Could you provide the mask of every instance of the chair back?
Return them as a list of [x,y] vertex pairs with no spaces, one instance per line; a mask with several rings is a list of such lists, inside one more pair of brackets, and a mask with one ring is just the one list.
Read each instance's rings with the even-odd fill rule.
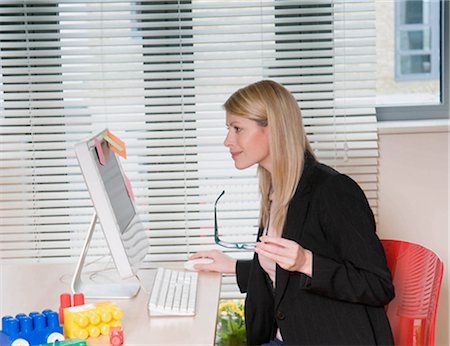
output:
[[434,252],[420,245],[400,240],[381,240],[386,255],[388,266],[392,274],[396,297],[385,307],[394,337],[395,345],[434,345],[435,322],[439,296],[443,273],[443,263]]

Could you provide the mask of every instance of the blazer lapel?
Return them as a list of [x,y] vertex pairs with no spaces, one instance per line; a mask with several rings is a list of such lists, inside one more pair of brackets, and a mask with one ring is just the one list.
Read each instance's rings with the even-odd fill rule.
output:
[[[299,242],[301,238],[301,234],[303,233],[303,227],[308,211],[310,201],[311,181],[315,160],[311,157],[307,157],[305,161],[305,167],[298,187],[290,203],[285,225],[282,236],[284,238]],[[289,272],[276,265],[275,308],[277,309],[281,300],[284,295],[289,279]]]

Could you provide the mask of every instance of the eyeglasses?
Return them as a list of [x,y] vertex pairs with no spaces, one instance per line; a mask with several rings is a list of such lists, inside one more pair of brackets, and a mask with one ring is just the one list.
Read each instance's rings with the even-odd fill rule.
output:
[[217,204],[220,199],[225,193],[225,191],[222,191],[220,195],[217,198],[214,204],[214,239],[216,244],[223,247],[228,248],[240,250],[253,250],[255,249],[255,245],[250,243],[242,243],[226,242],[220,239],[218,235],[217,209]]

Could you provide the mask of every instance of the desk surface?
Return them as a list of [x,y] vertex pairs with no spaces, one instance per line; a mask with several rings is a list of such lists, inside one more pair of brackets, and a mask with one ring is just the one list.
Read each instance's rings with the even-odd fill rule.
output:
[[[214,345],[217,311],[221,281],[221,275],[216,273],[200,273],[195,317],[149,317],[147,311],[147,305],[155,270],[143,270],[138,273],[143,286],[137,296],[131,299],[119,300],[113,300],[124,311],[124,316],[121,321],[124,326],[124,345]],[[58,312],[59,304],[59,297],[61,293],[70,292],[70,282],[74,267],[69,264],[40,264],[8,265],[0,265],[0,317],[6,315],[15,315],[22,312],[27,314],[32,311],[40,311],[49,308]],[[109,345],[109,340],[105,337],[87,340],[89,345]],[[96,301],[87,299],[86,303]]]

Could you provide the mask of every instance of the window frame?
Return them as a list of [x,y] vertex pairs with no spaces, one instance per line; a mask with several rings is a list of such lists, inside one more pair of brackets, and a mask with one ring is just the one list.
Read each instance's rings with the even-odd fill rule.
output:
[[441,1],[441,16],[440,20],[441,40],[440,44],[441,52],[440,66],[441,70],[440,88],[441,94],[441,103],[436,105],[432,105],[390,106],[376,106],[377,121],[401,121],[422,120],[445,119],[450,119],[450,109],[449,105],[450,91],[449,87],[450,85],[449,78],[450,70],[449,66],[450,62],[450,26],[448,22],[450,18],[450,5],[448,1]]

